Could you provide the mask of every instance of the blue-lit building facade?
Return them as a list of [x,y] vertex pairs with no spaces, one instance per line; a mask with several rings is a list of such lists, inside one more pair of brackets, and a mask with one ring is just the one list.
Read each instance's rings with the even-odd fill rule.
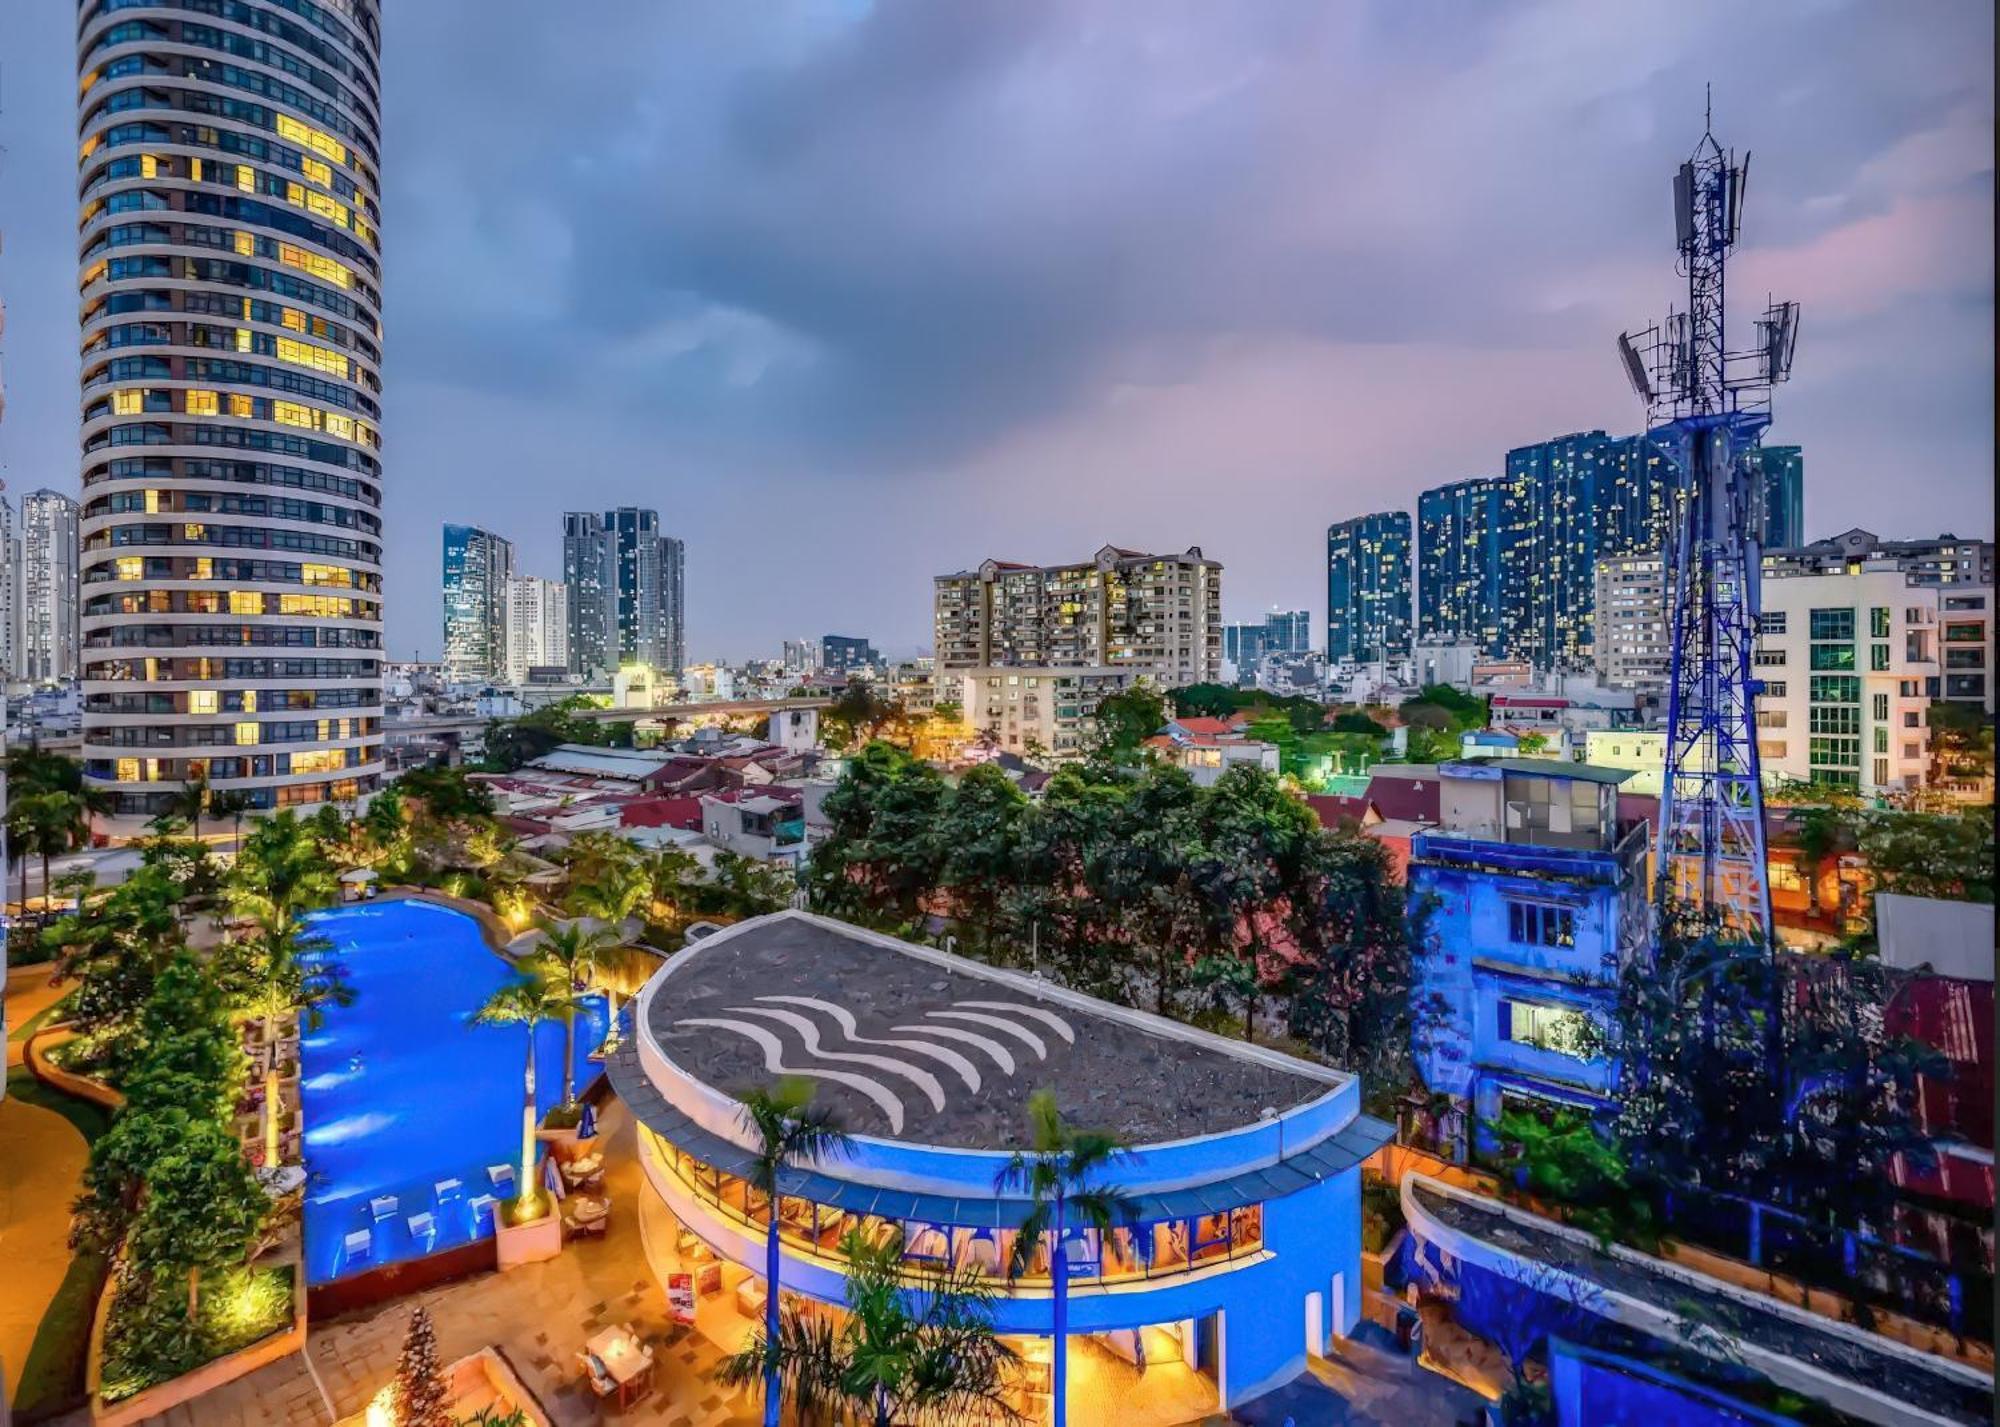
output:
[[1461,1157],[1473,1146],[1477,1124],[1494,1121],[1517,1101],[1538,1109],[1563,1105],[1594,1113],[1608,1107],[1615,1067],[1593,1051],[1585,1026],[1605,1023],[1614,1003],[1616,974],[1629,958],[1643,953],[1649,926],[1645,884],[1648,824],[1619,822],[1616,789],[1631,773],[1552,761],[1502,758],[1440,766],[1440,825],[1413,836],[1407,879],[1413,901],[1427,907],[1417,1003],[1426,1007],[1412,1046],[1420,1075],[1431,1092],[1449,1096],[1456,1112],[1436,1130],[1445,1147]]
[[1345,660],[1361,663],[1408,658],[1412,643],[1411,521],[1408,512],[1396,511],[1364,516],[1330,525],[1327,534],[1327,658],[1330,663]]
[[[1416,629],[1421,640],[1472,644],[1488,656],[1527,660],[1542,669],[1585,669],[1593,657],[1596,566],[1601,559],[1663,550],[1672,518],[1673,470],[1644,436],[1616,437],[1596,429],[1564,435],[1508,451],[1504,476],[1462,480],[1422,492],[1418,503]],[[1768,549],[1803,543],[1803,455],[1796,445],[1760,449],[1763,546]]]
[[1752,453],[1760,472],[1761,516],[1759,542],[1763,549],[1792,549],[1807,544],[1804,520],[1804,468],[1802,448],[1795,445],[1764,445]]
[[1503,538],[1511,535],[1507,481],[1496,477],[1477,477],[1424,491],[1419,498],[1417,531],[1418,551],[1417,636],[1425,642],[1471,643],[1488,656],[1498,656],[1504,648],[1502,625]]
[[[1054,1028],[1070,1022],[1081,1042],[1136,1033],[1173,1040],[1186,1057],[1276,1055],[1023,977],[793,911],[737,925],[698,942],[658,971],[633,1006],[632,1032],[606,1065],[612,1085],[637,1119],[644,1179],[639,1217],[652,1270],[670,1283],[691,1263],[719,1263],[718,1292],[749,1308],[762,1306],[769,1206],[746,1182],[751,1158],[739,1101],[720,1087],[728,1045],[689,1041],[688,1035],[753,1037],[790,1072],[814,1079],[819,1104],[860,1079],[900,1092],[954,1050],[979,1063],[989,1096],[1026,1077],[1074,1078]],[[1226,1128],[1137,1142],[1115,1169],[1115,1186],[1134,1201],[1135,1218],[1104,1235],[1072,1224],[1065,1235],[1073,1421],[1078,1363],[1112,1354],[1146,1374],[1160,1369],[1212,1395],[1206,1410],[1232,1406],[1286,1381],[1361,1321],[1360,1161],[1388,1138],[1391,1127],[1360,1114],[1356,1079],[1279,1055],[1268,1064],[1306,1077],[1300,1094]],[[837,1311],[845,1301],[843,1234],[900,1235],[905,1257],[973,1265],[994,1277],[994,1327],[1030,1363],[1048,1361],[1053,1305],[1046,1246],[1013,1281],[1004,1270],[1029,1202],[995,1190],[1006,1138],[933,1132],[919,1095],[906,1094],[911,1122],[892,1132],[855,1133],[841,1156],[780,1172],[780,1279],[786,1296]],[[801,932],[874,942],[873,958],[921,957],[932,985],[978,984],[973,999],[939,1001],[974,1011],[899,1006],[894,1036],[872,1027],[864,998],[766,973],[736,1008],[704,978],[745,944]],[[982,1036],[1001,1043],[997,1062],[973,1047]],[[1028,1404],[1031,1421],[1047,1410],[1046,1399]],[[947,1098],[957,1093],[948,1071],[939,1075]]]
[[514,569],[514,549],[511,541],[478,527],[448,523],[443,526],[441,548],[441,585],[443,612],[443,660],[446,677],[457,682],[499,678],[505,661],[505,590]]

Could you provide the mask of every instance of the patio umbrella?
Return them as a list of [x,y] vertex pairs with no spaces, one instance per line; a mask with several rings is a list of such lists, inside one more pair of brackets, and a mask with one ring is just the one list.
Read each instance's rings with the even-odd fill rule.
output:
[[597,1131],[596,1118],[594,1108],[591,1104],[585,1103],[577,1127],[577,1137],[579,1141],[595,1138]]
[[542,1173],[545,1187],[556,1201],[560,1202],[567,1194],[560,1168],[554,1157],[552,1155],[544,1157]]

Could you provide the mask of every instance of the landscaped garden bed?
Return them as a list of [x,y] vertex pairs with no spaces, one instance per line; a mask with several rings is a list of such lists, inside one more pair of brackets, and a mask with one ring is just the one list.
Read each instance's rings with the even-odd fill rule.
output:
[[102,1307],[92,1361],[92,1414],[99,1427],[116,1427],[158,1414],[303,1348],[306,1318],[294,1264],[238,1268],[215,1276],[200,1295],[192,1331],[177,1289],[162,1303],[160,1292],[124,1291],[115,1281]]

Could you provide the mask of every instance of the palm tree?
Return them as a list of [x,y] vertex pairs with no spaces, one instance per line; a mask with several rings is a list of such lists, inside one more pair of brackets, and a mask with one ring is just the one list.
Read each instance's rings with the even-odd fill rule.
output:
[[775,1350],[780,1338],[780,1225],[778,1176],[781,1170],[800,1160],[824,1160],[845,1154],[849,1141],[834,1110],[812,1106],[813,1086],[802,1078],[785,1078],[769,1089],[753,1090],[743,1096],[742,1125],[753,1137],[754,1162],[748,1177],[752,1185],[766,1196],[767,1230],[766,1258],[765,1387],[765,1427],[778,1427],[781,1398],[779,1360]]
[[531,965],[523,976],[498,988],[470,1018],[474,1025],[520,1025],[527,1029],[521,1150],[514,1220],[522,1223],[540,1216],[542,1211],[541,1194],[534,1180],[537,1116],[536,1097],[536,1031],[540,1024],[560,1018],[572,1003],[572,992],[547,966]]
[[260,918],[309,910],[330,903],[338,892],[336,876],[309,827],[288,810],[260,821],[238,846],[232,878],[231,898],[238,911]]
[[263,1109],[264,1163],[267,1170],[279,1166],[279,1065],[276,1048],[281,1018],[297,1012],[306,1031],[321,1027],[325,1005],[350,1005],[354,994],[336,965],[317,958],[332,945],[325,938],[308,935],[299,920],[284,912],[265,921],[256,936],[239,945],[245,957],[234,970],[242,1006],[259,1019],[269,1059],[266,1066]]
[[1110,1232],[1114,1219],[1128,1226],[1136,1220],[1136,1203],[1114,1187],[1094,1182],[1125,1155],[1120,1141],[1102,1132],[1075,1128],[1065,1121],[1051,1091],[1036,1090],[1028,1102],[1030,1151],[1016,1152],[996,1177],[996,1193],[1024,1192],[1033,1203],[1016,1236],[1008,1263],[1008,1279],[1018,1279],[1029,1265],[1045,1234],[1053,1235],[1049,1258],[1053,1297],[1053,1420],[1056,1427],[1066,1423],[1067,1258],[1065,1236],[1072,1220],[1090,1226],[1102,1236]]
[[51,886],[50,865],[51,858],[76,846],[83,835],[86,813],[84,801],[75,795],[59,791],[43,791],[29,794],[16,800],[8,812],[9,833],[16,854],[22,857],[21,903],[24,914],[27,906],[26,857],[38,854],[41,862],[43,899],[46,907],[50,899]]
[[635,996],[658,967],[658,958],[631,945],[619,944],[604,949],[593,959],[591,984],[606,995],[607,1024],[603,1048],[607,1052],[619,1045],[619,996]]
[[574,1106],[575,1011],[583,990],[592,980],[597,958],[616,940],[611,934],[580,919],[559,922],[541,918],[542,939],[535,953],[569,993],[561,1015],[564,1025],[564,1050],[562,1066],[562,1105],[566,1110]]
[[[993,1284],[981,1268],[926,1260],[905,1262],[900,1232],[874,1244],[852,1229],[842,1239],[847,1315],[837,1328],[822,1316],[791,1310],[782,1316],[775,1352],[779,1375],[799,1422],[834,1420],[850,1412],[867,1415],[880,1427],[895,1421],[962,1421],[1013,1417],[1004,1395],[1005,1369],[1015,1355],[994,1336],[992,1321]],[[719,1376],[727,1386],[745,1386],[764,1377],[769,1351],[762,1333],[723,1363]]]
[[240,850],[242,835],[242,821],[245,813],[250,810],[251,804],[248,794],[241,791],[227,790],[210,793],[208,800],[208,810],[214,818],[231,820],[233,827],[233,836],[236,847]]
[[204,770],[190,774],[183,782],[181,789],[170,797],[169,801],[173,810],[190,823],[190,834],[196,842],[200,840],[200,820],[209,803],[210,791],[208,776]]

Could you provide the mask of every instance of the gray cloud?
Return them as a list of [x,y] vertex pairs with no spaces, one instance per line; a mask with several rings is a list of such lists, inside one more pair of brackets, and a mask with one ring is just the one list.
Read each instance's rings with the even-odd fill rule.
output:
[[[1990,12],[1940,0],[1890,8],[1839,0],[1774,5],[1410,4],[1127,5],[1116,0],[701,6],[622,0],[565,8],[522,0],[428,0],[391,9],[387,49],[392,634],[397,647],[435,647],[437,522],[478,518],[514,536],[547,568],[562,506],[651,500],[689,541],[694,651],[744,654],[829,623],[911,648],[924,638],[929,574],[995,553],[1057,559],[1106,541],[1202,544],[1228,564],[1229,606],[1320,603],[1318,528],[1359,509],[1410,503],[1421,486],[1496,466],[1507,446],[1581,426],[1634,424],[1609,340],[1674,299],[1666,179],[1698,135],[1701,84],[1712,79],[1723,140],[1755,149],[1745,274],[1808,303],[1798,381],[1781,398],[1777,434],[1808,446],[1810,524],[1990,528],[1992,92]],[[34,118],[35,141],[67,163],[66,112]],[[65,212],[33,221],[30,243],[65,244]],[[1884,461],[1910,468],[1892,497],[1880,478]],[[28,419],[73,422],[73,399]]]

